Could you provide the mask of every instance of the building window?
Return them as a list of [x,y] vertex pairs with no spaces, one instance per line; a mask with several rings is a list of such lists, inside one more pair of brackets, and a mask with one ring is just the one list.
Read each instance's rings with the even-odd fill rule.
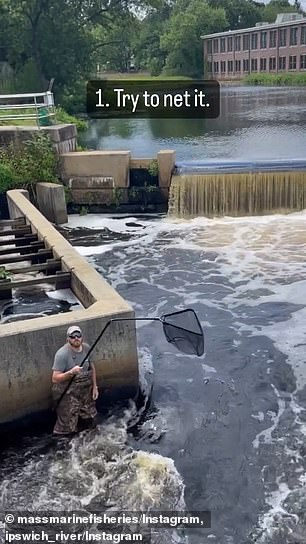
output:
[[207,71],[208,73],[212,73],[212,62],[207,62]]
[[226,71],[226,63],[225,61],[221,61],[221,73],[225,73]]
[[213,45],[214,53],[218,53],[219,49],[219,41],[218,39],[214,39],[213,41]]
[[279,70],[285,70],[286,68],[286,58],[285,56],[281,56],[280,58],[279,56]]
[[296,70],[296,63],[297,57],[295,56],[289,56],[289,70]]
[[236,60],[235,63],[235,72],[241,72],[241,62],[240,60]]
[[306,69],[306,54],[302,55],[300,55],[300,69]]
[[301,29],[301,44],[306,44],[306,26],[302,26]]
[[257,59],[255,58],[256,59],[251,59],[251,71],[257,72]]
[[269,47],[272,48],[276,47],[276,31],[274,30],[275,31],[270,31],[270,38]]
[[214,65],[214,73],[218,73],[219,71],[219,62],[216,62],[215,60]]
[[258,45],[258,35],[257,33],[253,33],[252,35],[251,33],[251,48],[252,50],[257,49]]
[[263,49],[267,47],[267,32],[261,32],[261,49]]
[[220,48],[221,52],[225,52],[225,38],[221,38],[220,43]]
[[210,54],[212,53],[212,40],[208,40],[207,45],[207,53]]
[[243,71],[245,72],[249,72],[249,59],[244,59],[243,62]]
[[287,29],[280,29],[279,40],[279,46],[282,47],[286,46]]
[[228,72],[231,72],[232,74],[233,70],[233,61],[231,60],[229,61],[228,62]]
[[231,52],[233,49],[233,39],[232,37],[228,37],[227,40],[227,48],[228,52]]
[[245,34],[244,36],[243,34],[243,50],[248,50],[250,46],[250,36],[249,34]]
[[240,51],[241,49],[241,36],[236,36],[235,39],[235,51]]
[[267,63],[266,61],[268,60],[265,58],[261,58],[260,61],[260,71],[266,71]]
[[298,28],[296,27],[290,29],[290,40],[289,45],[292,46],[297,45],[297,34]]
[[276,70],[276,57],[270,57],[269,62],[269,70],[272,71]]

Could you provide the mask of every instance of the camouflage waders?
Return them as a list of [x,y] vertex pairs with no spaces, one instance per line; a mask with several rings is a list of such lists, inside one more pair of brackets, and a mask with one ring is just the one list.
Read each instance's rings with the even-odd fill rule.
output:
[[[93,387],[92,386],[92,372],[91,371],[82,371],[80,374],[76,375],[72,383],[56,409],[57,415],[57,420],[54,429],[54,434],[68,434],[76,431],[79,417],[85,419],[93,418],[98,414],[95,406],[95,402],[92,398]],[[53,385],[52,390],[53,401],[56,405],[61,395],[67,386],[67,381]]]

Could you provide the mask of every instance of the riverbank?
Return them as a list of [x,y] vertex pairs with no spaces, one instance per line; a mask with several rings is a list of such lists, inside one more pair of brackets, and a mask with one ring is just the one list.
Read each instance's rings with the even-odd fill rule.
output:
[[[51,124],[75,124],[77,128],[78,132],[84,132],[88,128],[88,124],[86,120],[82,119],[71,114],[66,111],[58,105],[55,109],[55,116]],[[36,120],[24,118],[10,119],[3,118],[6,117],[20,114],[20,109],[15,109],[13,108],[8,110],[0,110],[0,126],[36,126]],[[23,109],[23,116],[33,114],[33,109]]]
[[276,86],[306,86],[306,73],[281,73],[277,74],[255,73],[250,74],[243,79],[242,83],[246,85],[253,85]]

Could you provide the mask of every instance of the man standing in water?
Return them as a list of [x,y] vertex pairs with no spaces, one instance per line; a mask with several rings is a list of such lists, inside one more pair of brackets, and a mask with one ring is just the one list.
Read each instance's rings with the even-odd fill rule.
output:
[[54,401],[57,404],[69,381],[74,378],[68,390],[59,403],[56,408],[57,414],[57,419],[53,433],[56,435],[66,435],[77,431],[79,417],[83,420],[92,422],[97,413],[95,402],[98,397],[98,389],[96,381],[96,372],[94,364],[87,358],[82,366],[79,366],[90,349],[88,344],[83,343],[83,335],[80,327],[72,325],[67,331],[67,339],[66,344],[57,351],[54,359],[52,379],[53,386],[52,391]]

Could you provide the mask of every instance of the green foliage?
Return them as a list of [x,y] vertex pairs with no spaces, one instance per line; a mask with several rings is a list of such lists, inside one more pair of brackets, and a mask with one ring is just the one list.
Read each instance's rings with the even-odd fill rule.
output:
[[[10,44],[0,52],[13,68],[20,85],[24,87],[24,78],[31,72],[29,83],[32,87],[31,92],[42,91],[46,89],[51,78],[55,78],[54,89],[56,94],[62,97],[64,92],[70,94],[76,94],[74,88],[78,81],[85,81],[94,73],[98,52],[103,59],[105,42],[108,44],[113,41],[113,30],[115,26],[115,35],[120,38],[120,42],[125,42],[126,22],[127,16],[134,19],[132,34],[135,30],[136,18],[133,14],[137,7],[146,7],[151,0],[136,0],[131,7],[125,0],[72,0],[0,0],[0,32],[2,44]],[[117,43],[115,54],[120,55],[119,48]]]
[[148,169],[148,173],[152,176],[157,176],[158,174],[158,164],[157,160],[152,160],[149,164]]
[[143,191],[148,193],[152,193],[157,191],[158,189],[159,188],[153,185],[149,185],[146,181],[145,184],[143,188]]
[[6,270],[4,266],[0,266],[0,280],[7,280],[11,279],[13,275],[10,271]]
[[32,197],[35,198],[35,183],[44,181],[53,182],[58,182],[57,171],[58,157],[48,136],[42,132],[37,132],[32,139],[25,142],[19,146],[11,144],[6,148],[0,149],[0,162],[2,174],[0,183],[1,183],[0,191],[3,192],[6,190],[14,188],[24,188],[29,190]]
[[268,22],[271,23],[275,22],[277,15],[280,13],[294,12],[298,11],[295,5],[289,4],[291,3],[287,0],[271,0],[265,7],[263,11],[263,20]]
[[135,44],[134,48],[135,62],[138,68],[148,70],[152,76],[158,75],[161,73],[166,61],[166,55],[160,44],[160,40],[161,36],[164,32],[175,2],[167,2],[166,0],[162,0],[158,9],[150,10],[146,17],[143,20],[141,24],[139,33],[135,37]]
[[245,83],[249,85],[255,85],[278,86],[306,86],[306,73],[287,73],[271,74],[259,73],[255,73],[247,76],[244,80]]
[[151,76],[158,76],[161,74],[163,67],[163,60],[160,58],[155,57],[151,59],[150,59],[148,63],[148,66],[150,73]]
[[87,215],[88,211],[88,207],[84,206],[82,206],[80,210],[79,215],[82,216]]
[[77,128],[78,132],[82,132],[86,131],[88,127],[88,123],[86,121],[72,115],[66,112],[63,108],[57,106],[56,111],[56,116],[55,114],[56,121],[60,123],[75,124]]
[[79,152],[83,152],[88,151],[88,148],[87,147],[82,145],[78,143],[76,146],[76,151]]
[[0,162],[0,193],[4,193],[8,190],[14,187],[15,182],[16,180],[15,175],[10,165]]
[[77,114],[86,112],[86,80],[81,79],[76,82],[66,83],[64,88],[55,93],[55,100],[60,104],[63,109],[71,114]]
[[161,38],[161,45],[167,54],[167,58],[165,68],[166,73],[184,74],[193,77],[201,77],[203,73],[203,53],[201,35],[222,31],[227,25],[224,9],[215,9],[209,6],[205,1],[199,0],[191,0],[186,8],[184,0],[180,0],[177,4],[172,16],[170,17],[164,33]]
[[134,48],[135,38],[138,34],[140,29],[140,21],[132,12],[125,11],[117,18],[112,21],[107,27],[103,25],[95,29],[96,47],[94,54],[95,63],[100,65],[100,71],[114,70],[126,73],[130,68],[134,55]]
[[252,27],[258,22],[262,21],[264,5],[252,0],[207,0],[211,7],[224,9],[228,24],[225,30],[233,30]]
[[64,185],[64,190],[65,200],[66,204],[69,204],[73,202],[72,193],[70,187]]
[[34,61],[31,57],[22,65],[18,66],[17,77],[15,77],[15,93],[23,93],[27,92],[31,93],[35,92],[39,92],[39,90],[44,90],[41,85],[40,76]]
[[138,187],[130,187],[129,190],[129,198],[132,199],[138,199],[140,196],[141,191],[140,190]]
[[8,62],[13,72],[0,78],[0,90],[8,92],[36,92],[46,90],[51,78],[55,78],[54,87],[55,101],[61,105],[56,117],[62,122],[76,122],[79,132],[86,129],[85,121],[70,119],[64,111],[71,113],[86,113],[86,81],[97,76],[97,65],[101,76],[106,72],[117,71],[125,73],[132,68],[148,72],[153,76],[174,76],[203,77],[203,54],[201,36],[226,30],[252,27],[257,22],[265,20],[271,22],[275,20],[277,13],[289,11],[301,11],[301,2],[296,0],[291,4],[289,0],[271,0],[266,6],[262,1],[248,0],[137,0],[132,3],[121,0],[35,0],[0,0],[0,18],[1,58]]
[[114,187],[113,190],[113,197],[112,201],[116,207],[117,208],[118,208],[122,201],[123,197],[123,192],[122,188],[118,187]]

